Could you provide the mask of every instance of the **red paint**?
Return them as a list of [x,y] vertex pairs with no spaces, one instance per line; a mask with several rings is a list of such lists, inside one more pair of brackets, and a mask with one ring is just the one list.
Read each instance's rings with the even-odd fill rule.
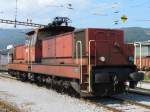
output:
[[78,78],[79,79],[80,78],[80,74],[79,70],[76,70],[80,68],[77,66],[65,66],[61,65],[63,66],[60,66],[56,65],[58,66],[51,65],[47,66],[49,65],[42,65],[34,64],[32,67],[32,72],[37,73],[39,73],[51,75],[55,75],[63,77],[74,78]]
[[[141,62],[141,67],[144,71],[145,67],[150,67],[150,57],[142,57]],[[135,64],[139,67],[137,68],[140,68],[140,58],[138,57],[137,56]]]
[[24,60],[25,58],[25,53],[24,55],[25,51],[25,45],[19,45],[15,47],[15,60]]

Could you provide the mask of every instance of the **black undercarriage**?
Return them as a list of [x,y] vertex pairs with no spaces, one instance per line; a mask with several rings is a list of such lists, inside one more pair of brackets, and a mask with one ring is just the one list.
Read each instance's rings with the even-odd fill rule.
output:
[[136,66],[120,66],[116,65],[118,66],[93,66],[92,71],[92,87],[93,93],[97,96],[109,96],[111,95],[125,92],[126,88],[126,82],[129,82],[131,88],[134,88],[137,84],[138,81],[143,80],[144,76],[144,74],[142,73],[138,73],[136,70]]

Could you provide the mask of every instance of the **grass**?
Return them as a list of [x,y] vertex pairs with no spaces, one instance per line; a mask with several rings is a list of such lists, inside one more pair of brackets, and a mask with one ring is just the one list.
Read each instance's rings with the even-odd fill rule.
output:
[[144,80],[149,80],[150,82],[150,77],[146,76],[145,75]]

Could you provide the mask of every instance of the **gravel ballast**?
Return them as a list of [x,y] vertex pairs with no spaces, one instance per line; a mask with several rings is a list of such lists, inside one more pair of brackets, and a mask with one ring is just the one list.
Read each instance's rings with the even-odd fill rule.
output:
[[101,107],[97,107],[96,105],[85,102],[79,99],[73,98],[67,95],[63,95],[52,90],[49,90],[43,87],[39,87],[35,85],[29,83],[25,83],[18,81],[9,79],[1,78],[0,79],[0,99],[7,101],[21,109],[26,112],[108,112],[108,111]]

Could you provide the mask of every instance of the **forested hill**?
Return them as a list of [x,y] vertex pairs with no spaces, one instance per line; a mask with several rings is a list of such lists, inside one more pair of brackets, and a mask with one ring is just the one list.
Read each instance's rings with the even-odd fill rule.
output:
[[150,28],[145,28],[135,27],[132,27],[128,28],[123,28],[123,29],[125,32],[125,38],[126,42],[128,42],[141,41],[150,40]]
[[5,49],[7,45],[11,44],[15,45],[19,43],[24,43],[25,39],[25,32],[29,31],[28,30],[20,29],[0,29],[0,49]]

